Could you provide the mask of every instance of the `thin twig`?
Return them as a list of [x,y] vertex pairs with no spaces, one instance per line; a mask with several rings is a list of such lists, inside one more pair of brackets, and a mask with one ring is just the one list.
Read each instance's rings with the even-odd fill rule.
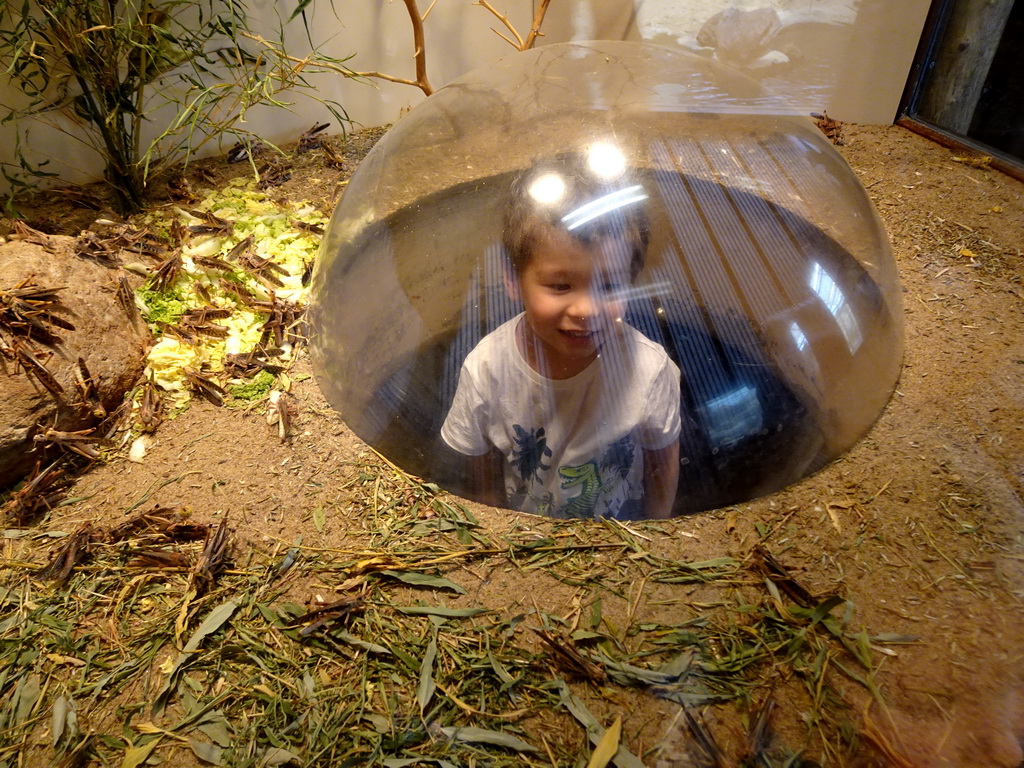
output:
[[476,4],[485,8],[493,14],[511,33],[515,38],[516,42],[513,42],[496,30],[492,30],[500,37],[521,51],[525,49],[525,42],[506,16],[497,11],[487,0],[477,0]]

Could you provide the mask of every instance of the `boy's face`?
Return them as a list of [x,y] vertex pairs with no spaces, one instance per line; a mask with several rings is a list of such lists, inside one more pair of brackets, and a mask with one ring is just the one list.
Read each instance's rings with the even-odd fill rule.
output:
[[521,350],[534,369],[552,378],[568,378],[580,372],[595,359],[603,344],[612,335],[620,332],[621,317],[626,306],[625,291],[631,284],[629,248],[617,238],[607,238],[589,246],[574,240],[566,233],[553,229],[537,233],[531,257],[519,276],[518,287],[525,309],[525,321],[519,337]]

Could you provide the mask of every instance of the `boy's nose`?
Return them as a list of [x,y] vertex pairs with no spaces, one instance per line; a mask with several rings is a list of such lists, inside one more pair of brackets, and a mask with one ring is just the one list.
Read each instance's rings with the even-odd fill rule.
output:
[[597,305],[593,295],[590,291],[581,291],[574,296],[574,299],[569,309],[569,314],[574,318],[584,321],[592,319],[597,313]]

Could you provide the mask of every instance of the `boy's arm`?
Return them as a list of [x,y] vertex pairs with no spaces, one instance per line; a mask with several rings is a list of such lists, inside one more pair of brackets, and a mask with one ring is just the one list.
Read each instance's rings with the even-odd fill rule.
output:
[[673,441],[670,445],[658,450],[644,449],[644,498],[645,518],[650,519],[670,518],[675,497],[679,474],[679,441]]
[[503,465],[503,456],[496,448],[482,455],[468,457],[468,470],[471,475],[469,485],[471,493],[477,500],[492,506],[507,506],[507,502],[504,484]]

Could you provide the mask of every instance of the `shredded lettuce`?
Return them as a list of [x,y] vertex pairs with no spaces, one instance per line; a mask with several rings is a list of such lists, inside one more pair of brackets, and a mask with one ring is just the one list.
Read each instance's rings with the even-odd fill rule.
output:
[[[302,304],[306,301],[307,289],[302,283],[303,272],[315,258],[319,245],[318,239],[292,225],[294,220],[323,225],[325,218],[307,203],[283,205],[272,200],[249,179],[235,179],[220,191],[205,191],[205,197],[194,207],[233,222],[233,230],[229,236],[198,236],[182,251],[182,268],[172,287],[161,293],[146,285],[135,292],[154,331],[162,335],[149,353],[147,367],[160,387],[175,394],[177,400],[183,403],[189,398],[184,369],[222,370],[225,354],[245,354],[259,342],[266,316],[243,303],[221,288],[221,277],[237,284],[261,300],[269,300],[272,293],[280,299]],[[284,285],[270,288],[255,275],[238,266],[226,273],[194,261],[205,257],[226,260],[227,252],[251,234],[254,238],[253,249],[260,259],[271,259],[286,271],[274,276]],[[159,323],[176,324],[187,310],[210,305],[231,310],[231,316],[209,321],[228,328],[226,338],[200,335],[191,343],[162,332]],[[179,208],[162,215],[151,215],[147,222],[156,231],[169,231],[174,217],[186,225],[198,223],[198,218]],[[275,377],[262,371],[251,383],[229,388],[237,397],[252,398],[263,396]],[[286,349],[281,361],[287,362],[290,351]]]

